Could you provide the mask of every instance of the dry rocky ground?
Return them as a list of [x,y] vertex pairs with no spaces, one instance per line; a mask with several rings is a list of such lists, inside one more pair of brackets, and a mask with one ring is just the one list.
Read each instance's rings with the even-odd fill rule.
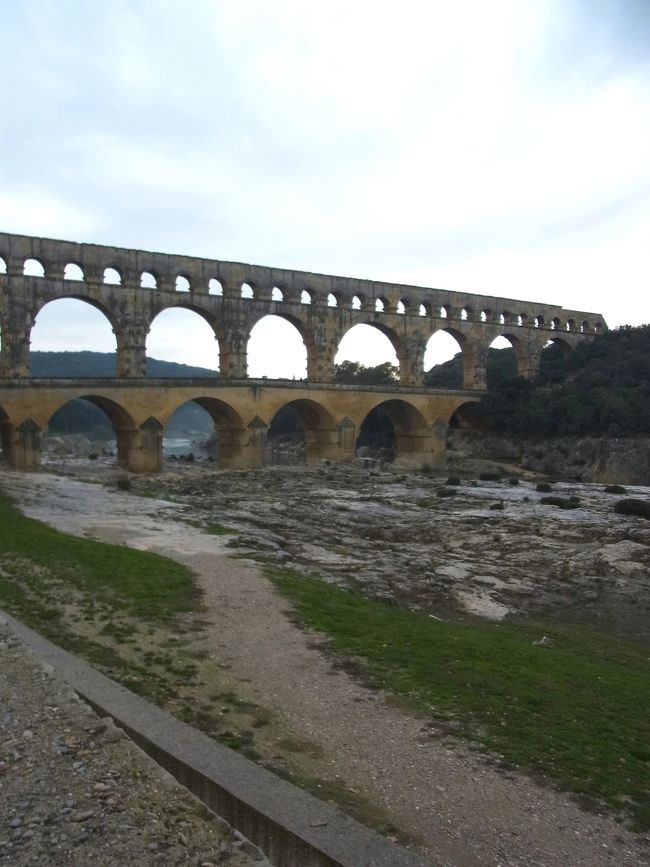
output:
[[[286,607],[252,558],[285,564],[342,584],[354,584],[370,595],[442,616],[457,606],[498,620],[509,612],[569,610],[625,625],[641,635],[647,628],[650,530],[643,521],[613,514],[614,497],[598,485],[556,483],[553,492],[581,497],[580,507],[566,511],[542,505],[533,478],[518,483],[464,480],[453,497],[437,497],[445,478],[379,471],[372,462],[352,466],[280,467],[256,471],[220,472],[210,464],[175,464],[161,477],[133,479],[134,492],[149,495],[147,499],[54,475],[4,476],[3,487],[12,491],[26,512],[67,531],[157,551],[180,560],[195,570],[205,594],[204,632],[194,639],[203,656],[202,677],[209,680],[217,669],[220,695],[232,689],[243,703],[268,712],[267,724],[258,730],[255,741],[263,758],[285,770],[299,770],[362,799],[415,840],[432,864],[544,867],[554,865],[637,865],[647,858],[647,840],[634,836],[606,818],[585,813],[567,797],[513,772],[502,772],[451,738],[433,739],[423,736],[422,722],[395,708],[387,697],[356,682],[340,669],[287,616]],[[94,462],[72,461],[57,471],[99,482],[115,481],[115,470]],[[236,536],[211,536],[199,529],[217,523],[239,530]],[[649,488],[629,491],[647,497]]]
[[129,741],[109,720],[100,719],[63,683],[37,663],[4,622],[0,621],[0,864],[18,865],[162,865],[191,864],[207,866],[247,867],[256,863],[253,847],[214,816]]

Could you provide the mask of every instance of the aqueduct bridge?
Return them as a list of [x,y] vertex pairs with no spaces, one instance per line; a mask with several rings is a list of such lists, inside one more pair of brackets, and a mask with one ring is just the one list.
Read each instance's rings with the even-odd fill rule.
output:
[[[2,339],[0,366],[0,421],[4,454],[12,467],[33,468],[40,461],[40,436],[55,411],[73,398],[86,398],[106,411],[116,431],[119,464],[135,472],[160,470],[162,433],[173,412],[189,399],[197,402],[211,414],[218,436],[220,465],[246,467],[263,464],[267,430],[275,413],[288,403],[299,413],[305,429],[307,460],[352,458],[360,426],[373,408],[383,407],[394,425],[398,457],[436,464],[444,456],[446,429],[453,415],[465,403],[478,400],[486,384],[487,349],[496,337],[504,336],[512,343],[520,375],[531,377],[538,369],[542,348],[551,340],[568,350],[607,327],[599,314],[497,297],[318,274],[237,263],[0,233],[0,323]],[[112,326],[117,346],[117,377],[109,379],[61,380],[30,377],[30,333],[39,312],[47,303],[63,298],[80,299],[102,312]],[[155,316],[173,307],[189,308],[208,322],[218,343],[220,375],[213,380],[145,380],[146,338]],[[399,359],[400,381],[393,387],[366,387],[334,384],[334,358],[343,335],[357,324],[371,325],[389,338]],[[285,318],[299,330],[307,352],[307,379],[296,382],[247,378],[247,345],[253,325],[269,314]],[[430,389],[423,386],[424,354],[429,338],[441,329],[456,338],[463,352],[463,388],[455,390]]]

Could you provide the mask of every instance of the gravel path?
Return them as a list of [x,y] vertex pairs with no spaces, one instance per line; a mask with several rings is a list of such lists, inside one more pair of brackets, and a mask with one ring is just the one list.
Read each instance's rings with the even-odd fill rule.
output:
[[20,867],[24,865],[145,865],[222,865],[226,867],[253,867],[254,856],[242,850],[252,848],[165,773],[108,720],[99,719],[67,686],[40,666],[4,623],[0,620],[0,863]]
[[638,865],[648,858],[647,841],[634,836],[607,818],[585,813],[567,796],[539,786],[521,774],[502,771],[473,755],[452,739],[431,738],[428,726],[390,705],[385,696],[364,688],[342,671],[333,669],[331,660],[314,645],[314,638],[297,629],[286,615],[286,603],[275,592],[256,564],[229,558],[223,540],[174,522],[174,508],[168,503],[137,498],[68,479],[44,475],[11,477],[12,492],[27,513],[65,530],[164,553],[195,569],[205,593],[209,619],[213,624],[210,650],[216,659],[231,666],[229,675],[239,695],[276,711],[297,739],[318,745],[320,758],[311,758],[318,776],[340,781],[384,809],[397,826],[424,842],[421,851],[435,864],[468,867],[479,865],[518,867],[594,867]]

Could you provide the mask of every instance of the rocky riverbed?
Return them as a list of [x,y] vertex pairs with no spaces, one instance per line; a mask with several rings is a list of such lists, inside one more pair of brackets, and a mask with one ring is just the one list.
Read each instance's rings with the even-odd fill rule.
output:
[[[452,607],[497,620],[511,614],[556,611],[610,621],[646,633],[650,603],[650,523],[614,513],[614,504],[623,495],[607,493],[601,484],[557,482],[551,485],[551,496],[575,500],[568,510],[542,502],[550,492],[537,490],[539,476],[506,473],[498,480],[464,477],[459,484],[447,485],[447,479],[426,474],[401,474],[359,462],[354,465],[323,465],[316,467],[279,467],[237,472],[220,472],[207,465],[184,466],[155,479],[134,478],[134,489],[170,498],[200,523],[221,523],[238,530],[228,545],[239,552],[320,575],[324,580],[360,588],[369,596],[442,616]],[[650,487],[630,486],[626,496],[650,498]]]

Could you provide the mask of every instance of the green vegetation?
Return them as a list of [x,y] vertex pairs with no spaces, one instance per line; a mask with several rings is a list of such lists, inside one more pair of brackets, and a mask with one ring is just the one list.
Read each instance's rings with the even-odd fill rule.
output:
[[179,613],[192,610],[199,599],[191,572],[184,566],[155,554],[132,550],[124,546],[109,545],[67,535],[21,515],[5,496],[0,498],[0,598],[12,611],[32,624],[37,618],[41,621],[36,628],[49,624],[56,615],[54,611],[41,605],[39,589],[47,575],[60,586],[90,594],[96,608],[103,605],[116,606],[143,620],[156,623],[168,622]]
[[[604,803],[639,829],[650,829],[650,700],[647,646],[598,632],[585,625],[532,621],[493,624],[479,619],[445,623],[422,614],[405,611],[285,570],[272,569],[268,572],[275,585],[293,604],[302,623],[328,635],[331,649],[370,676],[376,684],[406,698],[413,706],[432,718],[432,737],[449,731],[469,738],[474,745],[502,756],[507,763],[544,776],[596,806]],[[548,649],[532,644],[545,633],[553,644]]]
[[335,366],[334,382],[344,384],[371,385],[396,385],[399,381],[399,369],[388,362],[372,367],[368,367],[360,363],[346,360]]
[[[492,379],[488,368],[488,392],[482,402],[482,413],[497,429],[506,433],[542,436],[625,436],[646,435],[650,429],[650,324],[635,328],[625,326],[578,345],[576,349],[565,354],[555,345],[543,351],[540,374],[534,382],[503,375],[503,367]],[[508,353],[512,354],[512,350],[499,350],[499,354]]]

